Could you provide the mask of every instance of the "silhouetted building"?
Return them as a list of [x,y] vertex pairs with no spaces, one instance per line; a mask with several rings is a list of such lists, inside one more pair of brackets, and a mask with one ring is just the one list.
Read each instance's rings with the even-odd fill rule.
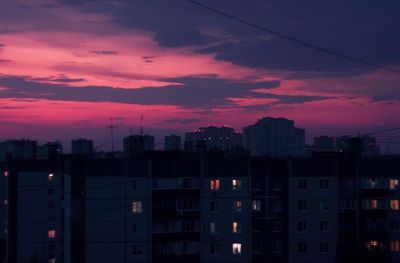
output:
[[242,134],[229,127],[225,125],[221,127],[213,126],[201,127],[193,132],[189,132],[185,133],[185,144],[190,144],[194,147],[200,142],[205,143],[206,148],[207,150],[214,149],[228,150],[237,148],[238,147],[242,147],[243,143],[242,142]]
[[244,145],[245,149],[250,151],[253,156],[262,156],[266,155],[275,156],[303,156],[305,153],[305,130],[303,129],[296,128],[293,121],[282,118],[271,118],[267,117],[257,121],[256,124],[248,126],[243,129],[244,137]]
[[168,136],[165,136],[164,143],[164,150],[167,151],[173,151],[178,150],[179,152],[182,148],[181,143],[181,137],[176,135],[172,135]]
[[149,135],[132,135],[125,138],[124,137],[123,147],[124,157],[127,158],[142,156],[143,156],[144,152],[147,151],[154,151],[154,137]]
[[359,143],[361,154],[362,156],[367,157],[375,157],[379,155],[380,153],[380,149],[378,145],[375,137],[371,137],[367,135],[365,135],[361,137],[352,137],[345,135],[347,136],[336,137],[335,139],[336,149],[339,151],[354,150],[355,145],[354,144],[357,140]]
[[37,147],[37,159],[45,160],[50,159],[55,159],[60,155],[63,153],[63,148],[61,142],[57,141],[49,141],[45,144]]
[[29,160],[36,159],[37,155],[37,143],[36,141],[26,140],[9,140],[0,143],[0,161],[4,161],[9,158],[14,159],[24,159]]
[[325,135],[324,136],[316,137],[314,139],[313,151],[325,151],[330,152],[335,151],[334,140],[334,138],[333,137],[329,137]]
[[78,139],[76,140],[72,140],[71,145],[71,150],[72,154],[80,154],[88,156],[93,156],[93,142],[92,140],[82,139]]

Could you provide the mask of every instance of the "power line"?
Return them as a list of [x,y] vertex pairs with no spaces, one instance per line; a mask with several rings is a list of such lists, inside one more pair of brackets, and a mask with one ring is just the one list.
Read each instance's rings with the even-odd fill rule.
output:
[[207,5],[194,0],[184,0],[187,2],[197,6],[201,7],[219,15],[246,25],[256,29],[276,36],[296,43],[321,52],[325,53],[345,59],[372,67],[389,71],[395,73],[400,74],[400,70],[395,69],[360,59],[341,53],[325,48],[309,42],[304,41],[282,33],[272,30],[268,28],[238,17],[220,10],[214,8]]

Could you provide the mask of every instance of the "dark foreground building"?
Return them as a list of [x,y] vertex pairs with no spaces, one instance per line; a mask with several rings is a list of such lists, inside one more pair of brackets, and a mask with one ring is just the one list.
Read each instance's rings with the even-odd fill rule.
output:
[[125,159],[95,159],[82,155],[63,155],[45,160],[11,160],[0,163],[0,240],[6,240],[6,248],[0,241],[0,251],[6,251],[6,262],[162,262],[400,262],[400,193],[399,189],[400,157],[364,159],[353,153],[328,153],[308,158],[291,158],[279,159],[262,157],[252,158],[245,152],[224,152],[212,151],[189,155],[183,152],[136,152]]

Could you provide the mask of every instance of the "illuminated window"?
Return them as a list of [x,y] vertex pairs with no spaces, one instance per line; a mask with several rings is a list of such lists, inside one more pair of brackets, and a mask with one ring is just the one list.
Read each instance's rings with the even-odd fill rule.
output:
[[242,202],[240,201],[233,201],[233,208],[235,212],[241,212],[242,210]]
[[329,209],[329,204],[328,200],[321,200],[320,203],[320,211],[328,211]]
[[397,179],[390,179],[390,189],[394,190],[395,189],[396,189],[399,183],[399,180]]
[[373,250],[377,248],[379,244],[378,241],[368,241],[366,244],[366,248],[369,250]]
[[371,176],[368,180],[368,185],[370,188],[374,188],[376,185],[376,179],[372,177]]
[[7,205],[8,204],[8,200],[4,200],[4,205]]
[[138,201],[136,202],[132,202],[132,213],[142,213],[142,202]]
[[53,239],[56,237],[56,231],[54,230],[49,230],[48,233],[48,238]]
[[252,210],[255,211],[261,211],[261,201],[259,200],[253,200],[252,203]]
[[242,181],[237,179],[233,179],[232,182],[232,190],[241,190],[242,186]]
[[54,258],[52,258],[48,260],[48,263],[56,263],[56,259]]
[[5,177],[9,176],[8,175],[8,171],[5,171],[4,174]]
[[211,222],[210,225],[210,233],[215,233],[216,231],[216,226],[215,222]]
[[219,190],[220,188],[220,180],[218,179],[212,179],[214,180],[210,180],[210,190],[215,191]]
[[307,253],[307,243],[305,242],[299,242],[297,248],[297,253],[302,254]]
[[307,180],[305,179],[300,179],[302,180],[298,180],[298,189],[302,189],[303,190],[307,189]]
[[390,241],[390,250],[393,252],[399,252],[400,250],[400,242],[398,241]]
[[242,231],[240,222],[233,222],[232,225],[232,232],[235,233],[241,233]]
[[54,176],[54,174],[52,173],[48,175],[48,181],[52,181]]
[[234,255],[240,255],[242,251],[241,252],[242,248],[242,244],[240,243],[233,243],[232,246],[232,250],[233,248],[232,253]]
[[321,254],[325,254],[328,253],[328,242],[321,242],[320,245],[320,252]]
[[399,210],[399,200],[390,200],[390,208],[393,210]]
[[365,208],[370,209],[374,209],[378,208],[378,201],[376,200],[365,200],[364,205],[365,203]]

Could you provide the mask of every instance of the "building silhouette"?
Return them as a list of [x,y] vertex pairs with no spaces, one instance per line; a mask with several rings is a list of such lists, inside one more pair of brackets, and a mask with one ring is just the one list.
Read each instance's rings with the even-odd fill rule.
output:
[[176,135],[172,135],[168,136],[165,136],[164,141],[164,150],[167,151],[173,151],[178,150],[178,151],[182,150],[181,139],[181,137]]

